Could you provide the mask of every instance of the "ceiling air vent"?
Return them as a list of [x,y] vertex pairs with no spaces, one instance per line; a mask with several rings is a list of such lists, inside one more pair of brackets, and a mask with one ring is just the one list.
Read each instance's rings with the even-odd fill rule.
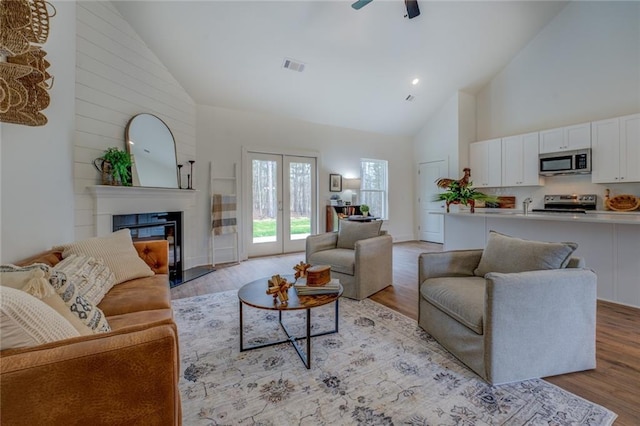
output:
[[414,100],[415,98],[416,97],[410,94],[405,98],[405,100],[410,102]]
[[305,68],[305,64],[299,61],[293,60],[294,59],[285,58],[284,62],[283,63],[283,68],[293,70],[291,71],[303,72]]

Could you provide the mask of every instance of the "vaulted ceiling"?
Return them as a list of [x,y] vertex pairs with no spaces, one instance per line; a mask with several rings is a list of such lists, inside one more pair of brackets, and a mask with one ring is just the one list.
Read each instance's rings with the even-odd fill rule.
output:
[[[118,10],[198,104],[284,115],[316,123],[395,135],[414,135],[424,124],[427,118],[458,90],[475,93],[509,62],[568,3],[549,1],[419,1],[420,17],[405,19],[406,9],[403,0],[376,0],[359,10],[353,10],[350,1],[335,0],[313,1],[212,1],[115,1]],[[304,63],[304,71],[299,73],[282,67],[286,57]],[[416,86],[411,83],[414,78],[421,79]],[[405,100],[409,94],[415,97],[412,101]]]

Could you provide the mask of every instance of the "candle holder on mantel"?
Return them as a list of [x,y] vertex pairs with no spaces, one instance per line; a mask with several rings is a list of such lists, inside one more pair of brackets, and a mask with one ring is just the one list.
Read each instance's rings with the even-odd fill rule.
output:
[[188,189],[193,189],[192,183],[193,179],[193,165],[195,162],[195,160],[189,160],[190,166],[190,174],[188,174]]
[[181,164],[177,164],[178,170],[178,185],[179,189],[182,189],[181,180],[181,168],[184,166]]

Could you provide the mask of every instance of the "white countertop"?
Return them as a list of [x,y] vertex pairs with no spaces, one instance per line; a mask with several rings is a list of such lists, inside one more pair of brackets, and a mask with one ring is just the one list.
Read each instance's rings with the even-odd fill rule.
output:
[[475,214],[466,209],[462,209],[458,211],[451,211],[450,213],[438,212],[440,214],[444,214],[460,216],[493,217],[493,218],[522,220],[563,221],[603,223],[611,223],[640,225],[640,212],[591,211],[586,214],[559,213],[529,212],[526,216],[522,210],[508,209],[493,209],[475,208]]

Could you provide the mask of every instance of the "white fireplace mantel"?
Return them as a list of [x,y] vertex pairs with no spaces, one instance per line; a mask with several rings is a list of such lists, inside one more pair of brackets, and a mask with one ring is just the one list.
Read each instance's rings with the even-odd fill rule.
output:
[[112,232],[112,219],[113,215],[146,213],[180,211],[187,212],[195,206],[197,190],[162,188],[94,185],[87,187],[95,199],[95,223],[97,236],[103,236]]

